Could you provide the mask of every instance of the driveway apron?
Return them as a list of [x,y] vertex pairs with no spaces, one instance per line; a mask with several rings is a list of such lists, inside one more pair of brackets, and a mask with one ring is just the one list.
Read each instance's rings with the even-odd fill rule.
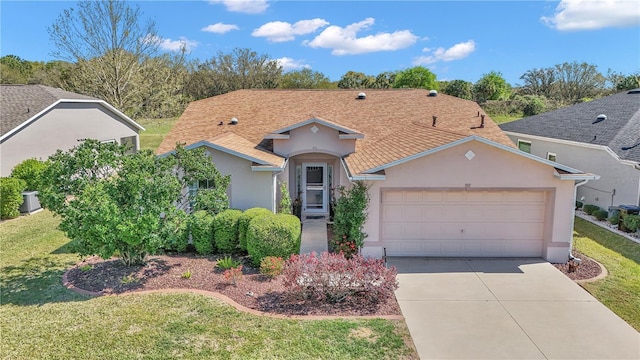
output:
[[388,265],[397,267],[399,284],[396,296],[421,359],[636,359],[640,359],[640,334],[596,299],[550,264],[541,259],[456,259],[400,258],[388,258]]

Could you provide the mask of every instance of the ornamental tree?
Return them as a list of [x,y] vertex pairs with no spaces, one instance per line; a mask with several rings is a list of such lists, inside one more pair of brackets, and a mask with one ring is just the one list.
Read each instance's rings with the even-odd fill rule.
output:
[[187,185],[205,176],[221,186],[228,186],[228,178],[221,176],[206,153],[202,149],[186,150],[179,145],[172,155],[157,158],[150,150],[126,155],[126,148],[116,144],[104,144],[94,140],[88,140],[66,152],[59,151],[49,158],[48,165],[43,174],[42,187],[39,197],[43,205],[62,218],[59,227],[74,241],[75,250],[82,256],[97,255],[105,259],[117,255],[127,266],[145,263],[147,255],[154,253],[178,232],[184,230],[184,212],[197,195],[184,191]]

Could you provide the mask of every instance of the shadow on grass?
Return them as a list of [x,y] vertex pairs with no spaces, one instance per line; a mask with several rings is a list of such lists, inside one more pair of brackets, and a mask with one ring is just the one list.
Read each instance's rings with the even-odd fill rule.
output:
[[51,254],[59,255],[62,254],[77,254],[73,239],[62,246],[55,250],[50,253]]
[[48,303],[79,301],[88,299],[88,297],[71,291],[62,285],[62,276],[68,267],[74,264],[71,262],[65,263],[46,255],[45,257],[34,257],[24,260],[18,265],[7,266],[0,268],[0,304],[11,304],[23,306],[34,305],[42,305]]

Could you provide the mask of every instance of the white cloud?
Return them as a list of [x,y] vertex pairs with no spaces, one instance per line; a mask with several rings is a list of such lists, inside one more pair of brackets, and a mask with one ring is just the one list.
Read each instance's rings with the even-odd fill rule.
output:
[[417,36],[413,34],[408,30],[396,31],[392,33],[380,33],[358,38],[357,35],[360,31],[370,28],[375,22],[375,18],[368,18],[360,22],[349,25],[343,28],[338,26],[333,25],[326,28],[316,37],[311,41],[305,41],[304,44],[314,48],[328,48],[332,49],[332,54],[337,55],[360,54],[381,51],[392,51],[408,47],[412,45],[418,40]]
[[475,51],[475,42],[472,40],[457,44],[447,49],[441,47],[434,50],[429,48],[424,48],[423,52],[427,53],[432,51],[432,55],[422,56],[414,59],[413,64],[416,65],[426,65],[441,61],[447,62],[462,59],[468,57],[471,53]]
[[276,60],[280,66],[282,66],[284,72],[295,70],[300,70],[304,68],[310,69],[312,67],[308,64],[305,64],[304,61],[300,60],[295,60],[291,58],[287,57],[281,57],[283,58],[276,59]]
[[181,37],[181,38],[177,40],[173,40],[168,38],[164,38],[160,40],[159,45],[162,50],[175,52],[179,51],[184,47],[187,52],[188,52],[195,48],[199,44],[195,41],[186,39],[185,37]]
[[239,30],[238,26],[231,24],[217,23],[215,24],[209,25],[201,29],[202,31],[214,33],[219,34],[223,34],[233,30]]
[[584,30],[592,30],[610,27],[628,27],[640,25],[640,5],[638,0],[562,0],[556,8],[555,15],[548,17],[542,17],[541,19],[547,26],[561,31]]
[[266,23],[253,31],[251,36],[258,37],[265,37],[268,41],[275,42],[285,42],[294,40],[296,35],[303,35],[315,32],[317,30],[329,24],[328,22],[323,19],[315,18],[317,19],[306,20],[302,20],[292,24],[285,22],[277,21]]
[[210,0],[209,2],[212,4],[222,4],[226,7],[228,11],[233,12],[237,12],[251,14],[256,14],[264,12],[269,6],[268,0]]

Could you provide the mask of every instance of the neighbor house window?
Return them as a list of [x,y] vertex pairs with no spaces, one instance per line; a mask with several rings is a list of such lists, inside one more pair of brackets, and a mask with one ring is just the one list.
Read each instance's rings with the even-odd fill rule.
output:
[[191,184],[188,189],[189,193],[189,199],[190,197],[189,206],[191,210],[192,210],[195,205],[195,199],[197,194],[200,189],[211,189],[215,188],[215,185],[213,180],[201,180]]
[[526,152],[527,153],[531,153],[531,142],[529,141],[518,140],[518,148],[522,151]]
[[120,144],[126,147],[127,148],[127,152],[128,154],[132,154],[136,152],[137,150],[136,144],[137,146],[136,136],[130,136],[128,137],[124,137],[120,138]]
[[557,161],[557,157],[555,153],[547,152],[547,156],[546,156],[548,160],[555,162]]

